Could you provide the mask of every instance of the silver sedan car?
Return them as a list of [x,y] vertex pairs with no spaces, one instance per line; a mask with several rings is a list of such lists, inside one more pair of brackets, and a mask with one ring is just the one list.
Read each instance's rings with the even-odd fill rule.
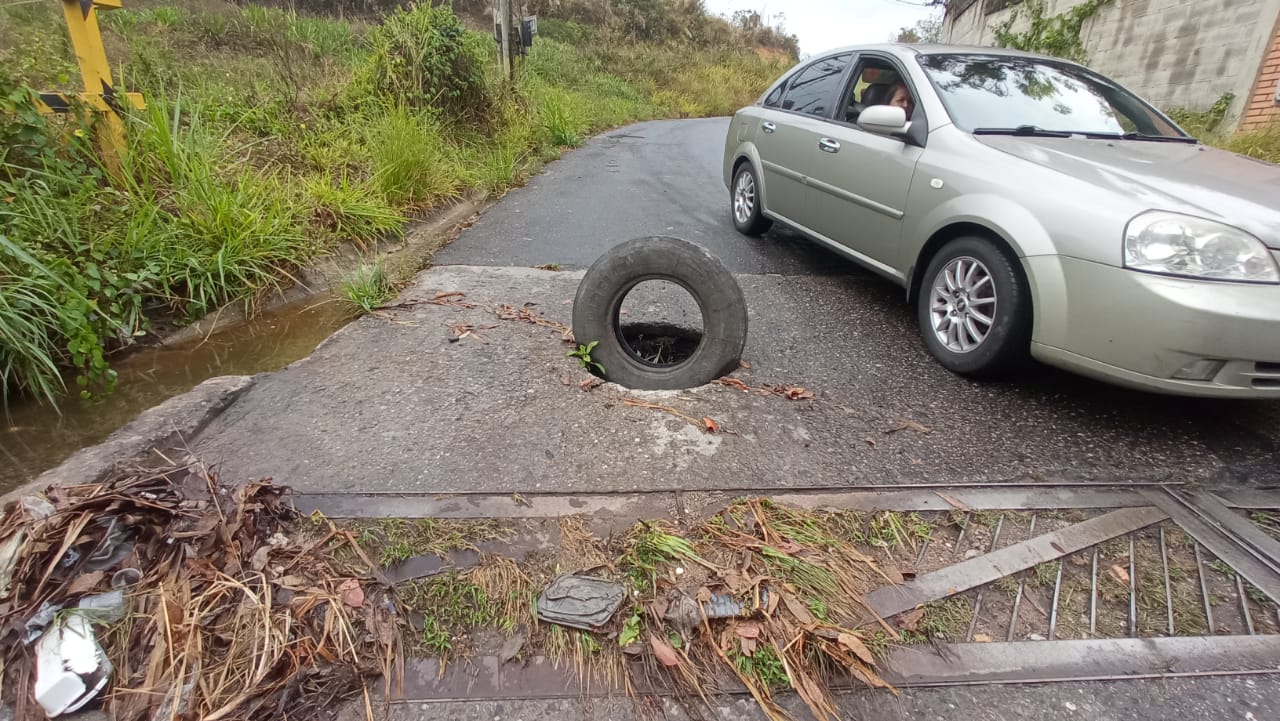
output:
[[879,45],[838,49],[801,63],[734,117],[727,136],[723,170],[736,228],[746,234],[762,234],[776,220],[903,286],[917,313],[925,345],[941,364],[957,373],[988,378],[1006,372],[1028,357],[1103,380],[1152,391],[1197,396],[1280,398],[1280,167],[1201,145],[1146,101],[1091,70],[1070,62],[1016,51],[967,47]]

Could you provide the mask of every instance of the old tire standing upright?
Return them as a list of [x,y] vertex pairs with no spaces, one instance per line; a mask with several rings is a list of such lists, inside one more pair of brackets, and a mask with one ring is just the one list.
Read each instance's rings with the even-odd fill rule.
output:
[[[598,343],[592,350],[592,359],[604,367],[604,378],[633,389],[683,389],[705,384],[737,368],[745,344],[748,320],[744,296],[734,278],[721,262],[702,247],[674,237],[655,236],[629,240],[609,250],[590,267],[579,285],[573,308],[573,331],[578,344]],[[632,348],[623,334],[620,317],[623,300],[634,287],[647,280],[666,280],[682,286],[696,301],[704,323],[701,339],[691,356],[677,363],[662,366],[645,360]]]

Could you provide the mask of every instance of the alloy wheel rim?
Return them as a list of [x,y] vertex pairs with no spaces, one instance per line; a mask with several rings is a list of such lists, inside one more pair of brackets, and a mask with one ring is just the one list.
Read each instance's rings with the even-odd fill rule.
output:
[[754,209],[755,197],[755,187],[753,178],[749,172],[741,173],[735,186],[734,199],[734,218],[740,225],[748,222]]
[[944,266],[933,280],[931,292],[930,311],[932,329],[938,341],[951,352],[964,354],[974,351],[986,341],[994,324],[998,302],[994,280],[988,268],[979,260],[966,256],[953,259]]

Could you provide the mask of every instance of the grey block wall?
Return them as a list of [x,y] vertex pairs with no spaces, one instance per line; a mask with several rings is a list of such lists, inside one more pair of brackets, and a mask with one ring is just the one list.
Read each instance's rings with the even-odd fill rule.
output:
[[[1164,108],[1181,107],[1199,110],[1206,109],[1225,93],[1235,94],[1231,115],[1238,118],[1257,76],[1280,11],[1280,0],[1115,0],[1086,23],[1081,34],[1089,57],[1089,65]],[[993,44],[991,26],[1007,18],[1013,7],[986,16],[983,11],[984,2],[980,0],[962,14],[947,18],[943,34],[952,43],[984,45]],[[1070,9],[1084,0],[1049,0],[1049,14],[1058,14]]]

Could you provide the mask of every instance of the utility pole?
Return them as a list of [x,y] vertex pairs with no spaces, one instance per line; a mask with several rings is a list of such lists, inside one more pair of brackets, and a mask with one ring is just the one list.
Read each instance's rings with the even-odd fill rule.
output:
[[505,76],[511,78],[514,74],[514,68],[512,59],[511,36],[512,28],[511,17],[511,0],[498,0],[498,20],[500,28],[500,42],[501,64]]

